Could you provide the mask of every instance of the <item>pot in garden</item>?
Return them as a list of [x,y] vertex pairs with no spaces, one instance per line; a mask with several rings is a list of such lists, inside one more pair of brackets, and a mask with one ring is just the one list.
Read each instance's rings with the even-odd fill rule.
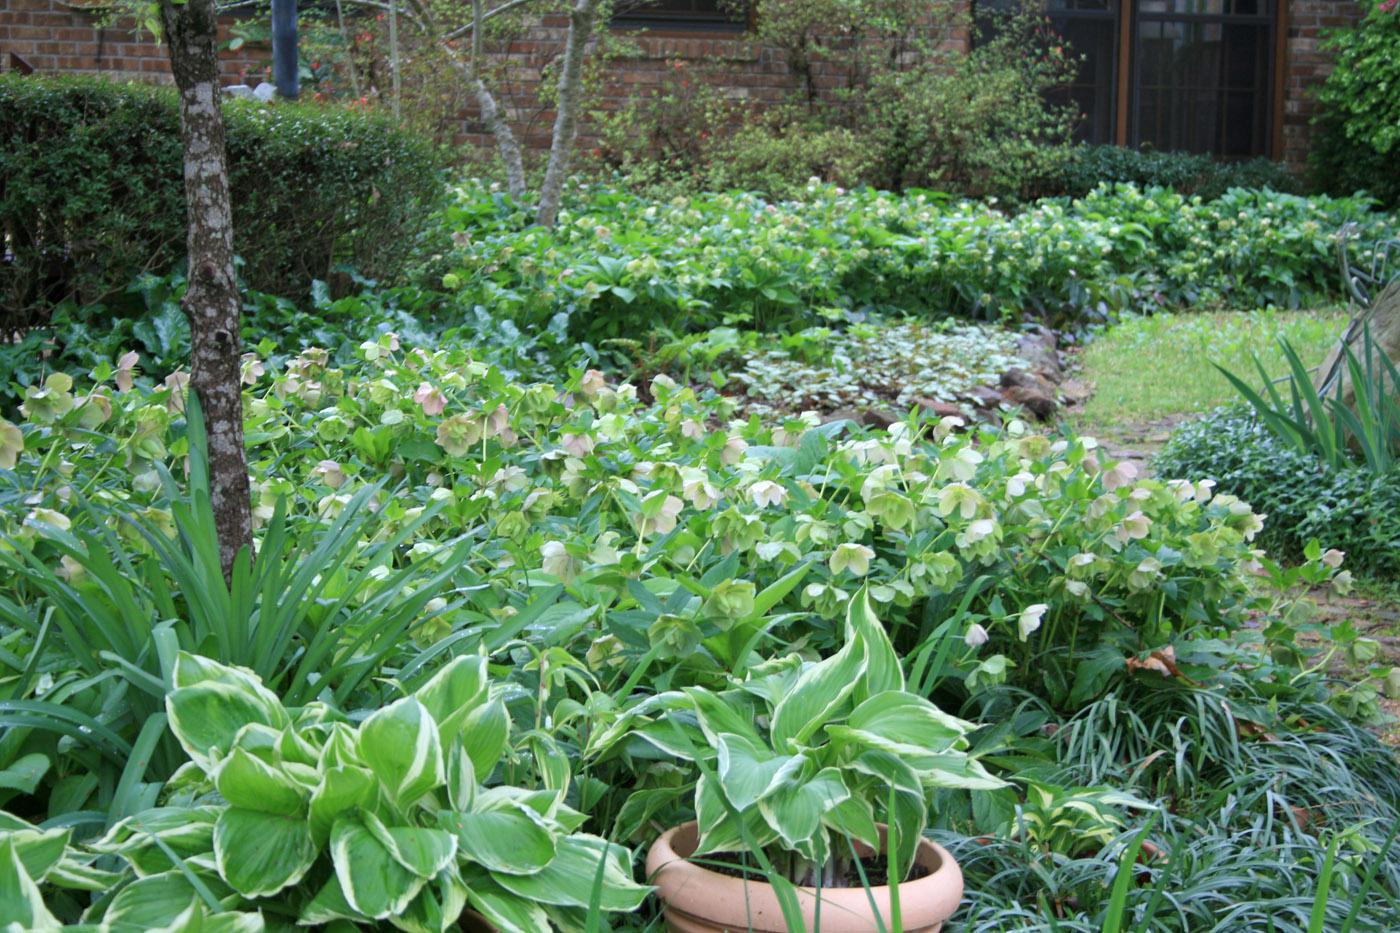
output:
[[[774,888],[766,882],[724,874],[686,861],[698,844],[697,823],[690,822],[666,831],[652,846],[645,862],[649,882],[657,886],[668,928],[673,933],[713,933],[717,931],[784,933],[788,929]],[[963,890],[962,872],[947,850],[927,839],[922,839],[915,859],[928,873],[897,886],[904,933],[936,933],[958,908]],[[867,933],[890,928],[890,887],[825,888],[820,891],[820,933]],[[808,930],[816,930],[818,890],[808,887],[797,887],[797,900]],[[872,901],[881,914],[878,923],[872,908]],[[879,826],[883,842],[886,827]]]

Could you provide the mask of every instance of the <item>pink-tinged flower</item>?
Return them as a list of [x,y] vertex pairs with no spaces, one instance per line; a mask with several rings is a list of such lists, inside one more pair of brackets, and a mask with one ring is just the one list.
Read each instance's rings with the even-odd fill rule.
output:
[[166,377],[163,384],[170,394],[166,403],[167,410],[173,413],[182,413],[185,409],[185,398],[191,376],[182,370],[177,370]]
[[251,386],[256,384],[266,371],[264,364],[254,353],[246,353],[242,355],[241,366],[241,383]]
[[139,354],[133,350],[122,355],[118,360],[114,380],[119,391],[125,392],[131,389],[139,358]]
[[684,504],[680,498],[666,494],[661,489],[648,495],[642,502],[642,511],[643,517],[639,527],[639,534],[645,536],[654,533],[667,534],[675,528]]
[[1138,471],[1135,465],[1128,461],[1120,461],[1102,474],[1102,480],[1105,490],[1112,491],[1131,484],[1137,477]]
[[1342,564],[1345,556],[1345,552],[1335,548],[1327,550],[1323,555],[1321,559],[1324,565],[1333,569],[1339,568]]
[[500,404],[486,416],[486,436],[498,436],[509,430],[509,412],[504,404]]
[[967,646],[974,649],[986,644],[989,639],[989,634],[985,628],[981,624],[973,623],[968,629],[965,635],[964,640]]
[[563,449],[573,456],[581,458],[585,457],[593,452],[595,444],[594,438],[587,434],[580,434],[566,433],[562,435],[560,444]]
[[447,400],[441,391],[428,383],[424,382],[418,388],[413,397],[414,402],[418,404],[427,416],[436,416],[442,414],[446,407]]
[[579,384],[579,392],[586,398],[590,400],[596,399],[602,391],[607,388],[607,381],[604,373],[594,368],[586,371]]
[[1152,521],[1139,510],[1132,513],[1124,519],[1119,529],[1119,535],[1124,541],[1147,538]]
[[720,456],[721,461],[724,465],[731,466],[739,462],[744,456],[748,446],[742,438],[734,435],[730,435],[721,451]]
[[681,434],[685,437],[694,440],[698,440],[704,437],[705,433],[704,426],[699,422],[693,419],[687,419],[681,422]]
[[312,475],[329,488],[338,489],[344,484],[347,478],[340,465],[335,460],[321,460],[313,470]]

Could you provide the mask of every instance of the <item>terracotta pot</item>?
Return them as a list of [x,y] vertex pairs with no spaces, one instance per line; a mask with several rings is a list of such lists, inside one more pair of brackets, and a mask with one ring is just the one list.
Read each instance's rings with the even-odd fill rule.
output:
[[[787,928],[775,890],[765,882],[722,874],[685,861],[699,843],[695,821],[668,830],[651,846],[646,863],[648,880],[657,886],[669,930],[675,933],[712,933],[717,930],[738,933],[786,933]],[[929,870],[926,876],[898,885],[903,931],[907,933],[936,933],[958,907],[963,891],[963,877],[957,863],[944,848],[924,838],[916,854],[916,863]],[[890,929],[890,887],[821,889],[820,933],[871,933],[880,929],[872,911],[872,898],[886,930]],[[796,894],[808,931],[816,931],[817,889],[799,886]]]

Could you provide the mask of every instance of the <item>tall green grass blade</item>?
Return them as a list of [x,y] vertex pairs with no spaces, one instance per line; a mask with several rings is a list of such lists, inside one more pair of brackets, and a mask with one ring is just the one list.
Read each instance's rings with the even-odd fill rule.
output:
[[1103,927],[1103,933],[1120,933],[1126,916],[1127,900],[1129,889],[1133,882],[1136,871],[1136,862],[1148,835],[1155,826],[1158,814],[1154,812],[1121,855],[1115,875]]
[[1316,893],[1313,903],[1307,933],[1325,933],[1326,911],[1336,864],[1336,858],[1341,839],[1340,834],[1334,834],[1326,854],[1318,880]]

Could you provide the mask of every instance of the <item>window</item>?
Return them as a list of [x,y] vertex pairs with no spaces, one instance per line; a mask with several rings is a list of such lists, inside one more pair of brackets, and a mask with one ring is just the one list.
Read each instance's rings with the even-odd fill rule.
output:
[[749,4],[744,0],[621,0],[615,5],[612,26],[627,28],[681,29],[732,32],[742,32],[748,28]]
[[[1082,59],[1078,73],[1062,98],[1075,104],[1083,117],[1075,132],[1079,141],[1150,146],[1156,150],[1204,153],[1223,158],[1245,158],[1269,153],[1274,121],[1274,62],[1278,25],[1278,0],[1049,0],[1047,12],[1053,27]],[[1001,6],[1006,0],[983,0],[984,8]]]

